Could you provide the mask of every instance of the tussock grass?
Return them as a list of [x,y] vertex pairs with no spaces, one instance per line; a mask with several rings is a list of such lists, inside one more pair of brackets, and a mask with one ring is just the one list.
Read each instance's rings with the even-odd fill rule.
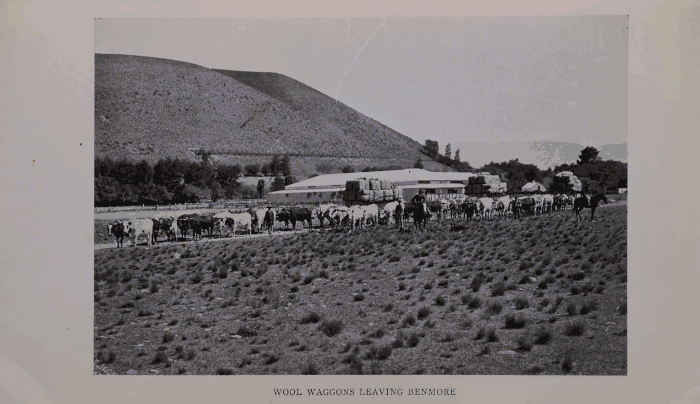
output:
[[552,329],[544,325],[540,325],[534,332],[533,335],[533,339],[535,344],[543,345],[546,344],[552,340]]
[[568,336],[578,336],[583,335],[586,329],[585,324],[582,320],[578,319],[577,320],[569,321],[566,324],[562,332],[563,335]]
[[509,313],[504,317],[505,321],[505,329],[519,329],[523,328],[526,324],[526,320],[521,314],[517,314]]
[[343,326],[342,321],[334,319],[335,320],[323,320],[320,325],[319,330],[325,335],[329,337],[334,337],[338,335],[342,332]]

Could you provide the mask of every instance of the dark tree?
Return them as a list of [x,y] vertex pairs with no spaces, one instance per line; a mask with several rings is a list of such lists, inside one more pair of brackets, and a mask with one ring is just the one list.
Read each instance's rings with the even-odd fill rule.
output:
[[273,158],[271,163],[270,164],[270,168],[271,174],[276,175],[282,173],[283,169],[282,160],[279,155],[275,154]]
[[430,140],[426,140],[425,142],[424,149],[425,153],[429,156],[433,158],[437,158],[439,153],[439,145],[437,141]]
[[271,172],[270,165],[268,164],[266,164],[262,166],[260,170],[263,175],[265,176],[269,176]]
[[157,185],[164,185],[168,190],[172,191],[184,181],[185,167],[185,162],[178,159],[172,160],[174,159],[167,158],[167,159],[158,161],[154,168],[154,173],[153,182]]
[[285,180],[282,178],[278,176],[274,180],[271,186],[270,191],[274,192],[275,191],[284,190],[285,188]]
[[451,159],[451,155],[452,151],[451,148],[451,144],[448,143],[446,146],[445,150],[445,154],[443,155],[449,159]]
[[350,165],[347,165],[343,167],[342,170],[343,173],[351,173],[355,172],[355,168],[354,167]]
[[265,181],[262,179],[260,179],[257,184],[257,190],[261,199],[263,196],[263,195],[265,187]]
[[285,175],[284,180],[285,185],[289,185],[293,184],[297,182],[295,178],[292,176],[286,176]]
[[245,166],[246,175],[251,176],[255,176],[259,173],[260,169],[260,166],[257,164],[249,164]]
[[419,157],[419,159],[417,159],[414,165],[414,168],[418,168],[420,169],[424,168],[424,166],[422,161]]
[[599,160],[598,156],[599,152],[596,148],[589,146],[582,150],[578,160],[577,159],[577,164],[580,165],[594,162]]
[[238,165],[222,165],[217,168],[216,177],[217,182],[218,182],[225,187],[233,184],[237,184],[237,180],[241,173],[241,167]]
[[136,179],[136,167],[132,163],[125,159],[120,159],[115,165],[112,176],[121,184],[134,184]]
[[285,155],[283,159],[282,160],[282,174],[286,177],[291,175],[291,159],[289,155]]
[[460,151],[458,148],[456,151],[453,159],[454,163],[459,163],[460,161]]
[[531,182],[536,180],[538,176],[538,171],[537,167],[533,166],[529,167],[528,166],[525,170],[524,176],[527,182]]
[[146,160],[142,160],[136,164],[135,171],[135,179],[134,183],[138,185],[142,185],[152,183],[154,178],[154,171],[150,164]]

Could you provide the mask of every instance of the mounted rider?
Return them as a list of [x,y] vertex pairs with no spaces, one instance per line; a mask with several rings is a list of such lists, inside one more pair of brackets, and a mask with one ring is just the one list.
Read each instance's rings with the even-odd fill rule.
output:
[[419,189],[418,194],[414,195],[411,200],[412,204],[416,207],[419,206],[423,206],[426,215],[428,215],[428,209],[426,204],[426,200],[425,193],[424,189]]

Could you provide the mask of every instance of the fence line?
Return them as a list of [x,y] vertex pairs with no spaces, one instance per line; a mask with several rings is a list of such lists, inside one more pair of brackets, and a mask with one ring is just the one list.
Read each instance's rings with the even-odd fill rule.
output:
[[263,206],[313,206],[321,204],[317,202],[287,202],[283,203],[275,202],[271,202],[266,199],[248,199],[246,200],[225,201],[202,203],[189,203],[161,205],[140,205],[107,207],[94,207],[94,213],[117,212],[142,211],[159,211],[217,209],[235,210],[240,209],[255,208]]

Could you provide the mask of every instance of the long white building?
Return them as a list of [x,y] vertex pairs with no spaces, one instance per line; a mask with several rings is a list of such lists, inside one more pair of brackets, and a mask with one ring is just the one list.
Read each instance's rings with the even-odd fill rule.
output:
[[308,203],[341,202],[341,193],[345,188],[347,181],[361,178],[385,180],[390,181],[402,190],[404,200],[409,200],[421,189],[425,189],[429,199],[436,198],[440,196],[464,194],[464,185],[468,184],[469,178],[476,175],[472,173],[446,172],[433,172],[416,168],[412,169],[368,172],[345,173],[321,175],[286,186],[284,190],[268,193],[269,202],[276,203],[297,202]]

